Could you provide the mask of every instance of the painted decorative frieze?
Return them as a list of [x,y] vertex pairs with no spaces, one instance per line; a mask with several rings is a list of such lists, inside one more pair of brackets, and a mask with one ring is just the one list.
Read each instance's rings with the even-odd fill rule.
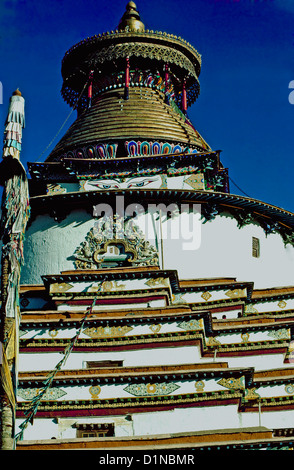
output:
[[[149,141],[136,141],[132,140],[125,142],[125,148],[127,156],[131,157],[153,155],[164,155],[182,153],[184,152],[197,154],[199,150],[178,144],[174,144],[166,142]],[[99,142],[99,143],[78,148],[68,151],[61,156],[61,158],[72,159],[112,159],[117,157],[118,143],[114,142],[109,143],[105,142]],[[204,141],[198,133],[199,141],[204,144]],[[205,148],[209,149],[206,143]]]
[[125,325],[126,326],[114,326],[98,327],[86,328],[83,332],[83,333],[91,338],[98,338],[119,337],[124,336],[128,333],[133,330],[133,328]]
[[[227,346],[232,346],[236,345],[241,344],[249,346],[249,342],[251,345],[258,344],[268,344],[281,340],[290,341],[290,329],[279,329],[275,330],[246,331],[242,331],[241,333],[235,332],[229,332],[220,334],[216,337],[214,337],[214,341],[217,341],[218,345]],[[215,345],[211,343],[211,337],[206,343],[210,346]]]
[[156,189],[167,189],[166,179],[166,175],[162,174],[155,175],[149,174],[141,176],[128,176],[124,177],[120,176],[112,176],[96,179],[80,180],[80,186],[81,190],[86,191],[103,191],[125,189],[138,189],[146,187]]
[[231,389],[244,389],[245,387],[245,380],[244,376],[241,377],[237,379],[235,378],[223,378],[219,381],[218,382],[219,385],[221,385],[226,388]]
[[221,290],[212,290],[212,288],[210,292],[206,291],[202,292],[197,290],[189,292],[183,292],[174,294],[173,299],[173,304],[188,303],[198,303],[200,304],[206,302],[228,302],[236,300],[244,301],[247,295],[246,289]]
[[199,153],[196,149],[191,148],[178,144],[173,144],[165,142],[158,142],[136,141],[133,140],[125,142],[125,146],[128,156],[151,155],[170,154],[174,154],[186,152],[193,153]]
[[136,279],[127,279],[122,282],[115,279],[102,281],[102,282],[90,280],[74,281],[72,283],[60,282],[54,282],[50,285],[49,290],[50,294],[60,297],[62,294],[66,295],[88,293],[118,293],[140,291],[138,290],[150,291],[157,288],[170,289],[170,282],[168,278],[152,278],[148,279],[144,278]]
[[[186,168],[181,168],[168,173],[154,174],[151,169],[149,175],[147,170],[145,170],[143,175],[137,175],[135,176],[130,174],[125,176],[119,175],[105,175],[101,178],[84,179],[80,180],[80,191],[100,191],[141,189],[145,188],[152,189],[184,189],[205,190],[206,188],[204,173],[194,168],[190,169]],[[188,171],[195,171],[189,175]]]
[[255,400],[260,398],[260,396],[256,391],[256,387],[254,388],[245,389],[245,399],[248,400]]
[[[19,397],[25,400],[33,400],[41,391],[41,389],[35,388],[19,388],[17,392],[18,397]],[[56,400],[66,395],[66,392],[65,392],[61,389],[57,387],[52,387],[46,391],[42,398],[42,400]]]
[[203,321],[202,319],[198,320],[193,319],[189,321],[185,321],[178,323],[178,327],[185,330],[202,330],[204,325],[203,326]]
[[51,183],[53,184],[47,184],[47,194],[50,195],[59,194],[63,194],[67,192],[67,189],[61,185],[59,184],[55,184]]
[[233,289],[226,292],[225,295],[232,299],[235,298],[246,297],[247,294],[245,289]]
[[284,329],[275,330],[271,330],[268,332],[268,336],[275,339],[283,339],[290,340],[291,336],[291,332],[290,329],[288,329],[284,328]]
[[180,388],[180,386],[172,382],[154,383],[143,384],[145,383],[137,384],[131,384],[124,388],[124,390],[132,395],[137,396],[142,396],[163,395],[167,395],[171,393]]
[[148,279],[145,283],[147,286],[152,287],[160,287],[164,286],[165,287],[169,287],[170,285],[169,280],[168,278],[158,277],[159,278],[154,278]]
[[247,305],[246,312],[251,313],[267,313],[276,312],[281,313],[293,310],[294,308],[294,298],[291,296],[285,300],[273,297],[269,294],[268,298],[262,299],[257,299],[253,302]]
[[71,158],[88,159],[111,159],[116,157],[117,150],[118,144],[116,143],[98,143],[98,144],[71,150],[61,156],[69,159]]

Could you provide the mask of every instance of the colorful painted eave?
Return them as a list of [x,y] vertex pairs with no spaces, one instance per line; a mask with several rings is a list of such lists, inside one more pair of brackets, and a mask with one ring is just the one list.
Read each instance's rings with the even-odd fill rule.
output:
[[261,302],[265,302],[276,298],[281,299],[293,298],[294,294],[294,286],[285,286],[281,287],[276,287],[264,289],[254,289],[252,293],[251,300],[252,303]]
[[[200,379],[204,377],[208,378],[217,376],[224,377],[237,377],[244,376],[246,380],[247,385],[252,383],[254,372],[254,368],[250,367],[244,368],[229,368],[226,362],[213,362],[202,364],[186,364],[179,366],[175,365],[153,366],[120,367],[114,368],[96,368],[72,370],[65,370],[59,371],[56,375],[53,383],[63,384],[79,381],[76,383],[92,383],[94,379],[97,382],[112,383],[121,382],[122,378],[126,379],[130,378],[137,381],[143,378],[150,381],[159,380],[178,379],[193,378]],[[39,386],[45,379],[48,371],[40,371],[36,372],[24,372],[19,374],[19,387],[31,385],[33,380],[35,386]],[[292,370],[292,378],[294,373]]]
[[[176,407],[205,406],[218,406],[236,403],[241,412],[258,412],[261,405],[264,411],[294,409],[293,391],[291,395],[282,395],[277,391],[268,396],[261,395],[263,387],[284,386],[293,388],[294,368],[255,372],[253,368],[227,368],[227,364],[214,362],[206,365],[188,364],[184,366],[162,366],[127,368],[76,370],[61,371],[55,376],[53,386],[58,387],[71,387],[90,386],[91,399],[67,400],[48,399],[44,398],[39,407],[38,416],[53,417],[57,415],[67,417],[88,416],[89,410],[96,416],[124,414],[132,412],[148,412],[152,410],[167,410]],[[101,386],[115,384],[142,388],[140,384],[164,383],[167,381],[187,381],[192,383],[196,380],[195,385],[197,392],[171,394],[170,390],[167,395],[135,392],[130,390],[129,393],[134,396],[111,398],[99,398]],[[25,391],[28,387],[29,394],[32,389],[38,390],[45,378],[45,371],[21,373],[19,379],[19,390]],[[224,388],[220,390],[204,391],[203,381],[214,380]],[[28,401],[18,402],[17,415],[22,417],[29,405]],[[93,385],[99,389],[98,396],[92,389]]]
[[[74,384],[86,384],[119,383],[130,380],[136,382],[144,380],[150,383],[155,381],[193,379],[200,380],[217,377],[237,379],[241,377],[245,377],[245,387],[255,390],[262,385],[292,384],[294,377],[294,370],[293,366],[281,369],[272,369],[261,371],[255,371],[253,367],[241,368],[229,368],[227,362],[213,362],[202,364],[187,364],[179,366],[174,365],[160,366],[147,366],[106,368],[97,368],[70,370],[62,370],[57,372],[53,384],[58,386]],[[19,373],[19,387],[41,387],[49,371],[29,371]],[[250,401],[254,398],[252,394]]]
[[168,278],[173,289],[177,290],[179,285],[178,275],[176,270],[162,270],[148,266],[148,270],[140,267],[136,268],[133,267],[120,269],[83,270],[65,271],[57,275],[51,275],[41,276],[45,287],[48,291],[51,284],[56,283],[83,281],[104,281],[112,279],[131,279],[154,278],[159,278],[164,277]]
[[[238,318],[212,319],[213,314],[219,311],[218,307],[203,305],[202,310],[195,311],[188,306],[182,305],[177,308],[173,306],[157,309],[152,308],[140,309],[134,314],[133,310],[126,309],[103,311],[92,314],[87,323],[94,325],[112,322],[119,323],[129,323],[173,321],[184,320],[199,319],[203,318],[207,329],[205,334],[212,335],[231,332],[254,331],[269,329],[290,328],[294,327],[294,311],[276,312],[276,315],[271,314],[244,316]],[[68,311],[48,310],[28,310],[22,311],[22,319],[21,323],[23,328],[28,328],[59,325],[61,327],[77,326],[83,317],[83,312],[73,312],[68,309]]]
[[231,279],[221,279],[185,280],[179,280],[177,270],[163,270],[156,267],[140,268],[130,268],[114,269],[65,271],[60,274],[54,275],[55,274],[42,276],[45,288],[49,293],[50,285],[57,283],[66,283],[82,281],[102,281],[114,279],[125,280],[129,279],[156,278],[168,278],[170,282],[173,292],[179,292],[183,293],[188,292],[213,291],[229,289],[230,290],[247,290],[246,299],[250,300],[253,289],[253,282],[242,282]]
[[[180,333],[158,333],[138,335],[128,338],[124,336],[118,337],[95,339],[89,338],[77,340],[75,346],[75,352],[92,351],[138,350],[154,348],[160,348],[164,347],[171,348],[185,346],[194,346],[198,344],[201,346],[203,342],[203,334],[200,330]],[[20,352],[62,352],[70,343],[70,339],[48,339],[20,339]],[[285,345],[284,349],[288,349]]]
[[[261,354],[281,354],[285,356],[284,363],[293,363],[291,340],[288,332],[286,336],[279,337],[279,331],[293,331],[293,316],[291,322],[260,326],[257,319],[254,325],[236,329],[236,327],[228,328],[224,330],[211,327],[211,318],[206,319],[204,314],[204,329],[197,329],[185,331],[160,333],[152,332],[145,334],[135,334],[127,336],[120,336],[89,338],[82,338],[77,341],[75,347],[76,352],[81,351],[136,350],[147,348],[194,346],[199,345],[202,357],[210,358],[215,356],[222,357],[229,357],[237,355],[243,356]],[[20,350],[28,352],[61,351],[65,349],[70,342],[70,338],[57,338],[53,337],[43,338],[20,338]],[[37,330],[41,328],[51,331],[57,328],[74,328],[75,322],[65,321],[61,314],[59,322],[53,321],[24,321],[21,327],[26,330]],[[241,335],[239,342],[220,342],[223,336],[230,333]],[[131,320],[119,322],[115,320],[116,325],[128,325],[146,323],[146,320],[139,317]],[[113,321],[104,321],[94,320],[87,323],[87,328],[95,328],[105,323],[107,327],[111,326]],[[261,340],[254,340],[254,333],[263,331],[267,336],[272,330],[274,338],[266,337]],[[158,318],[150,318],[151,325],[158,324]],[[191,321],[190,315],[188,319],[180,317],[181,321]],[[180,318],[169,318],[170,321],[176,321]],[[253,334],[253,339],[249,341],[249,335]]]
[[193,163],[201,166],[205,165],[207,158],[213,158],[218,169],[223,168],[220,159],[220,150],[212,151],[192,153],[160,154],[154,155],[137,155],[130,157],[119,157],[111,159],[69,158],[63,158],[59,161],[32,162],[28,162],[28,166],[31,177],[35,181],[45,179],[49,181],[76,181],[82,178],[94,178],[101,177],[106,174],[112,172],[118,173],[127,171],[138,172],[138,165],[141,170],[152,168],[154,172],[158,171],[158,165],[161,170],[167,170],[171,165],[176,168],[181,164],[188,165]]
[[[142,204],[148,205],[148,203],[160,200],[161,202],[170,204],[172,202],[202,204],[202,215],[206,220],[210,220],[215,217],[218,213],[227,212],[231,213],[236,219],[240,227],[250,222],[246,220],[249,214],[250,221],[256,220],[265,226],[265,231],[269,233],[272,229],[276,234],[284,231],[291,236],[294,229],[294,215],[293,213],[255,199],[226,193],[217,192],[181,190],[151,190],[143,189],[141,190],[109,190],[105,191],[73,192],[63,194],[32,196],[30,202],[32,212],[31,217],[31,223],[37,214],[49,213],[53,217],[62,220],[66,215],[67,208],[71,207],[74,203],[76,208],[89,208],[103,200],[107,197],[109,202],[115,202],[116,197],[120,196],[124,196],[126,205],[134,201],[138,201]],[[211,206],[213,206],[213,216],[207,215],[205,209],[211,213]],[[278,226],[271,228],[273,222],[278,224]]]
[[[72,400],[45,400],[40,403],[38,410],[38,417],[54,418],[59,417],[75,418],[80,417],[88,417],[89,413],[93,416],[125,415],[131,413],[148,413],[154,411],[162,411],[172,410],[175,408],[188,408],[192,407],[238,405],[240,412],[259,412],[259,406],[261,405],[264,412],[268,411],[289,410],[294,410],[294,401],[293,396],[280,396],[264,398],[257,397],[244,399],[245,390],[230,389],[221,391],[161,396],[150,396],[108,399]],[[23,417],[26,413],[29,407],[28,402],[19,402],[17,409],[17,417]],[[251,392],[249,388],[247,392],[255,393],[254,387]]]
[[[292,384],[294,376],[294,371],[293,367],[260,371],[255,371],[254,368],[237,369],[227,367],[227,363],[223,362],[215,362],[203,364],[185,364],[180,367],[176,366],[131,367],[107,368],[97,368],[59,371],[56,375],[53,385],[58,386],[73,384],[87,384],[91,385],[93,381],[100,384],[105,383],[120,383],[124,380],[141,381],[142,379],[150,382],[157,381],[168,380],[168,376],[174,380],[193,379],[199,380],[216,377],[232,378],[245,377],[246,388],[250,388],[254,390],[263,385]],[[23,388],[28,386],[41,387],[43,382],[46,378],[46,371],[39,371],[35,372],[24,372],[19,374],[19,387]]]
[[[92,314],[87,323],[94,325],[96,324],[102,324],[111,322],[122,323],[141,322],[163,321],[180,320],[196,318],[198,319],[209,314],[210,313],[206,311],[194,313],[188,307],[186,310],[182,309],[177,310],[173,308],[171,309],[159,309],[157,310],[150,308],[145,310],[141,309],[135,313],[131,310],[110,311],[108,312],[103,311]],[[57,310],[47,311],[46,310],[42,311],[28,311],[22,312],[22,325],[26,327],[31,327],[44,324],[54,325],[58,323],[60,326],[69,325],[76,326],[81,320],[83,316],[83,313],[65,312],[58,312]]]
[[190,54],[194,61],[201,65],[201,56],[192,45],[182,38],[169,33],[149,30],[141,31],[143,32],[125,31],[109,31],[84,39],[70,48],[65,54],[62,62],[64,67],[66,66],[66,62],[70,60],[75,55],[79,56],[81,51],[94,48],[95,50],[100,46],[104,47],[105,42],[112,44],[117,42],[142,41],[143,37],[148,43],[148,39],[169,46],[171,45],[178,48],[186,53]]

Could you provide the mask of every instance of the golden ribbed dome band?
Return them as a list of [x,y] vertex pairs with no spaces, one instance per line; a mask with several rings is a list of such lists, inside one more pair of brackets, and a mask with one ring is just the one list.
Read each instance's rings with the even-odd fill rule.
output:
[[90,109],[83,111],[48,157],[47,161],[58,160],[66,152],[88,144],[95,144],[101,142],[124,142],[131,139],[169,141],[182,143],[183,146],[191,146],[200,149],[207,150],[209,147],[185,116],[175,106],[169,105],[164,102],[164,93],[149,89],[134,88],[130,88],[129,100],[123,100],[123,89],[105,92]]

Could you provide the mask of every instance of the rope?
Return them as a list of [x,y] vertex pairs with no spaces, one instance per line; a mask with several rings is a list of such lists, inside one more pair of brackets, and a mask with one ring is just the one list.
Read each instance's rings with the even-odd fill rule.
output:
[[[15,435],[15,442],[16,442],[23,437],[24,430],[26,429],[29,423],[33,424],[34,417],[37,412],[40,403],[43,397],[48,390],[51,386],[54,379],[57,373],[65,363],[67,359],[72,351],[77,341],[87,319],[89,315],[91,315],[97,300],[98,294],[97,294],[93,301],[92,305],[86,309],[86,312],[83,318],[82,318],[80,326],[76,334],[68,345],[63,352],[64,356],[58,363],[55,367],[47,376],[46,380],[43,382],[44,386],[40,392],[31,400],[32,404],[29,410],[25,412],[26,418],[19,426],[21,431]],[[102,283],[101,281],[98,291],[100,291]]]
[[246,197],[251,197],[246,193],[233,181],[231,177],[229,177],[230,181],[243,193]]
[[76,108],[83,94],[88,83],[88,79],[86,83],[85,83],[83,88],[76,102],[70,112],[61,126],[55,135],[47,146],[39,156],[34,161],[34,162],[39,161],[43,155],[45,153],[55,140],[69,119]]

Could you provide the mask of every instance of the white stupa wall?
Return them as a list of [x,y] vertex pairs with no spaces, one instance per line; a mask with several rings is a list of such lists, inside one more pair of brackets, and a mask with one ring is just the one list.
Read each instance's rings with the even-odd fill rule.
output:
[[[294,410],[281,411],[277,412],[263,412],[262,407],[260,412],[241,413],[238,409],[237,403],[223,406],[210,406],[191,408],[182,408],[166,411],[155,412],[133,413],[131,420],[127,420],[123,415],[104,416],[100,417],[93,416],[89,417],[50,419],[52,418],[40,418],[34,421],[34,426],[29,425],[25,431],[24,436],[24,440],[36,440],[52,438],[61,439],[72,439],[76,438],[76,424],[114,423],[115,431],[115,437],[130,436],[146,436],[162,434],[166,435],[170,435],[171,429],[177,429],[177,433],[211,431],[218,429],[239,429],[263,426],[269,429],[288,428],[293,428]],[[18,419],[16,423],[16,429],[22,420]]]
[[[214,220],[204,223],[200,221],[198,212],[190,215],[182,213],[177,217],[167,220],[163,215],[161,227],[158,219],[155,223],[161,265],[166,269],[177,269],[180,279],[187,279],[221,277],[234,277],[241,281],[254,281],[254,288],[294,285],[294,248],[290,245],[285,246],[282,237],[278,234],[271,234],[267,236],[261,226],[256,223],[252,223],[239,228],[235,219],[230,214],[223,214],[216,216]],[[84,241],[87,234],[96,222],[86,211],[75,210],[59,223],[47,215],[38,216],[28,228],[24,248],[25,264],[22,270],[21,284],[42,284],[41,275],[58,274],[62,271],[75,269],[74,259],[73,255],[77,247]],[[155,234],[150,215],[140,215],[136,221],[151,243],[155,244]],[[255,259],[252,255],[252,237],[258,238],[260,243],[260,257]],[[163,258],[161,254],[161,233],[162,237]]]

